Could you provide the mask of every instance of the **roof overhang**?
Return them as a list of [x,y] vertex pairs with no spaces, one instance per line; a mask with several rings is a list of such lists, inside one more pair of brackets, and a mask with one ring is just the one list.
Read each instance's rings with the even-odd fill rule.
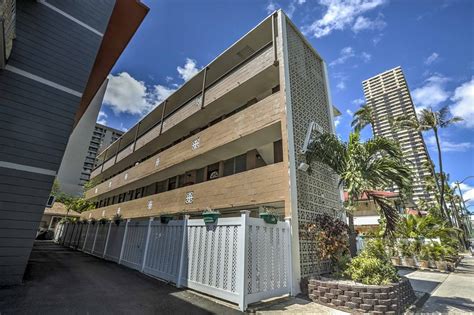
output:
[[75,126],[77,124],[88,107],[93,98],[108,75],[147,14],[150,9],[138,0],[116,0],[111,16],[104,35],[85,89],[81,100],[80,105],[75,117]]

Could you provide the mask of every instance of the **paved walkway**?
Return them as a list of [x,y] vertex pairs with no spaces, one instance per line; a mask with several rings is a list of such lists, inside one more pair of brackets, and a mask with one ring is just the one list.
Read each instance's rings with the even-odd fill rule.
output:
[[349,313],[341,311],[318,304],[304,299],[298,298],[289,298],[281,301],[281,302],[265,308],[264,310],[260,310],[255,313],[261,315],[284,314],[314,314],[337,315],[348,315]]
[[17,286],[0,288],[0,314],[177,314],[242,314],[236,310],[195,294],[190,291],[177,289],[173,286],[147,276],[128,268],[76,251],[43,241],[35,243],[26,272],[24,284]]
[[430,293],[430,296],[421,309],[421,313],[456,314],[469,312],[474,313],[474,257],[466,256],[456,270],[457,271],[447,274],[434,272],[420,271],[408,272],[405,274],[410,280],[414,289],[418,291]]

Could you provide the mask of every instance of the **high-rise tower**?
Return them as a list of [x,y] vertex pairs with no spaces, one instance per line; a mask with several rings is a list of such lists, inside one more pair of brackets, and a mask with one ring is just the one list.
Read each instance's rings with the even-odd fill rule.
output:
[[427,164],[429,157],[423,138],[420,132],[406,129],[401,130],[397,130],[391,126],[390,121],[396,117],[405,116],[416,118],[416,111],[404,76],[401,67],[396,67],[363,81],[363,87],[367,105],[373,110],[373,116],[374,122],[372,127],[374,135],[396,140],[400,145],[403,153],[408,164],[412,171],[413,181],[413,200],[417,202],[424,199],[434,200],[434,196],[432,196],[426,191],[425,184],[425,177],[431,175]]

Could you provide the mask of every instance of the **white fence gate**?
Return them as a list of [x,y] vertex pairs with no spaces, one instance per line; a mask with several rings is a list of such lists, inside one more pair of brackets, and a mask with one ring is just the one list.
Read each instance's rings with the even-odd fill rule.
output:
[[67,246],[75,233],[77,249],[114,261],[158,278],[175,283],[179,287],[186,287],[238,304],[243,312],[249,304],[268,298],[291,294],[290,222],[279,222],[275,224],[267,224],[262,219],[250,218],[247,211],[239,217],[221,218],[214,224],[205,224],[202,219],[173,220],[166,224],[152,218],[148,220],[127,220],[126,223],[90,224],[81,226],[68,223],[58,228],[58,240],[63,240],[63,245]]

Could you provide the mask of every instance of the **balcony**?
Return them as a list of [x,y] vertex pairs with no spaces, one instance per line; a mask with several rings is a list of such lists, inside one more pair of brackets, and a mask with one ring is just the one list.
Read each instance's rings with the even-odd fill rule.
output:
[[[131,187],[135,182],[140,180],[143,185],[143,180],[151,175],[164,171],[170,173],[173,167],[186,170],[186,167],[195,168],[201,163],[209,162],[210,158],[219,158],[223,160],[231,156],[225,156],[231,154],[238,148],[242,150],[249,149],[280,139],[281,135],[280,127],[275,123],[280,122],[282,106],[281,92],[277,92],[265,98],[259,102],[243,110],[165,150],[151,157],[139,164],[109,179],[86,192],[86,198],[90,199],[100,195],[108,193],[124,186]],[[199,148],[193,149],[193,142],[199,138]]]
[[120,213],[124,218],[151,216],[157,216],[163,213],[178,213],[202,211],[208,207],[215,209],[222,209],[249,206],[254,206],[264,203],[272,203],[284,201],[287,190],[287,169],[284,162],[280,162],[229,176],[169,191],[122,203],[100,208],[82,213],[82,217],[89,218],[89,214],[94,218],[98,219],[103,216],[109,218],[117,213],[119,207]]
[[120,172],[155,153],[158,148],[165,147],[201,127],[204,121],[210,122],[214,119],[233,110],[257,96],[273,88],[279,84],[279,70],[274,65],[275,58],[272,45],[271,19],[267,19],[217,58],[207,67],[190,80],[130,130],[98,157],[98,168],[93,171],[92,176],[102,180]]

